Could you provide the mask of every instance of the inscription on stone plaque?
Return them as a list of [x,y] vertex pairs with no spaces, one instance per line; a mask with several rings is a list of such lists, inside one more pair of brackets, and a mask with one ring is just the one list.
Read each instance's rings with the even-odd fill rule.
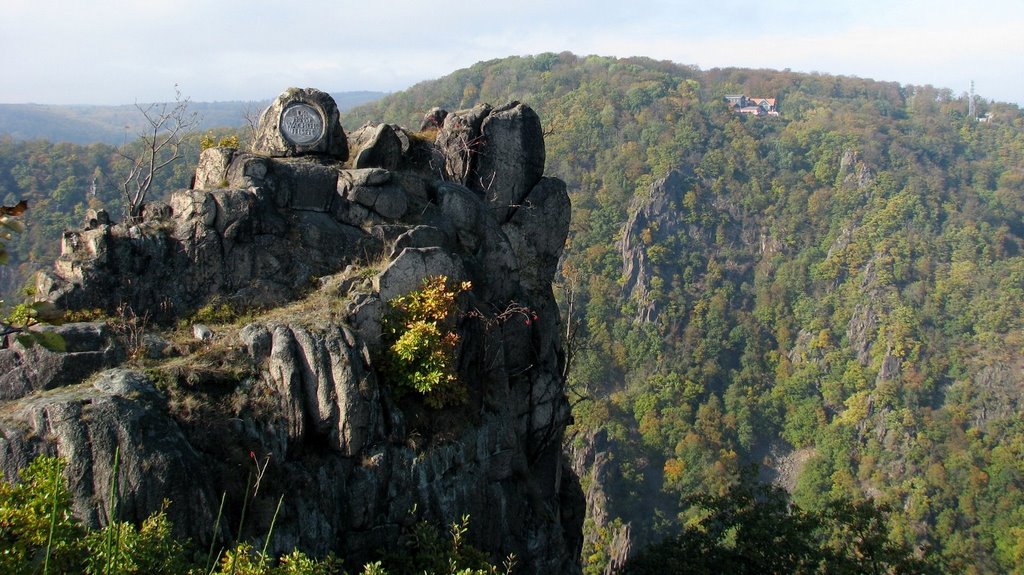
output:
[[302,103],[293,103],[284,110],[281,116],[280,129],[285,138],[297,145],[311,145],[321,139],[324,133],[324,123],[322,117],[315,107]]

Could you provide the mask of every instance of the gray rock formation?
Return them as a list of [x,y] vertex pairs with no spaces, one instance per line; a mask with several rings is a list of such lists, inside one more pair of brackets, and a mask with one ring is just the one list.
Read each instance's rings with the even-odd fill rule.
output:
[[39,277],[38,292],[66,308],[101,308],[111,313],[125,303],[138,314],[158,319],[187,314],[215,295],[245,306],[269,307],[283,303],[310,289],[310,278],[327,275],[383,249],[382,241],[358,227],[373,217],[382,222],[399,212],[391,208],[382,217],[369,209],[360,211],[361,220],[347,213],[340,217],[341,207],[351,203],[338,194],[341,168],[312,159],[269,158],[212,147],[202,153],[197,170],[196,186],[222,181],[225,185],[172,192],[168,210],[158,211],[135,226],[121,223],[65,233],[61,255],[53,271]]
[[[224,525],[237,526],[248,476],[264,465],[241,537],[258,541],[266,532],[279,496],[285,495],[270,547],[278,551],[334,552],[355,563],[399,547],[399,536],[419,518],[441,526],[470,514],[470,542],[498,558],[514,551],[523,573],[578,573],[584,505],[580,483],[562,455],[562,436],[571,414],[565,397],[560,317],[550,286],[568,230],[570,206],[564,182],[542,177],[544,156],[537,115],[519,103],[481,109],[467,121],[489,140],[477,150],[444,147],[453,131],[447,119],[436,145],[409,140],[397,162],[380,160],[360,168],[265,136],[261,155],[226,149],[206,149],[198,164],[195,189],[177,191],[132,227],[92,217],[89,229],[65,233],[60,260],[39,284],[39,292],[68,308],[132,309],[137,316],[174,322],[215,299],[251,311],[246,325],[210,324],[212,338],[195,341],[191,333],[140,338],[148,354],[145,375],[136,363],[110,370],[125,357],[99,325],[82,326],[67,354],[55,354],[45,375],[32,377],[23,370],[29,350],[0,349],[0,365],[10,366],[0,384],[0,466],[8,480],[36,453],[57,453],[73,460],[68,470],[78,513],[91,524],[105,523],[103,489],[110,484],[114,449],[122,453],[118,495],[126,517],[138,520],[171,498],[170,516],[180,532],[201,544],[235,535],[233,526],[211,533],[216,499],[227,494]],[[398,394],[381,370],[382,324],[392,299],[415,289],[432,274],[472,282],[472,289],[459,297],[457,371],[468,390],[468,403],[438,410],[427,407],[417,393]],[[438,179],[437,157],[486,169],[495,185],[486,189]],[[398,132],[377,127],[357,155]]]
[[124,360],[124,351],[109,327],[104,322],[91,323],[73,323],[60,326],[50,326],[39,329],[56,333],[64,344],[65,352],[50,351],[41,345],[27,347],[15,341],[11,346],[0,350],[0,400],[18,399],[32,393],[76,383],[99,369],[116,365]]
[[498,221],[503,222],[516,210],[539,182],[544,172],[545,152],[542,127],[538,116],[531,108],[516,101],[491,110],[481,124],[481,134],[482,140],[477,162],[475,185],[479,185],[492,205]]
[[445,172],[448,178],[484,194],[497,221],[504,224],[541,180],[545,163],[545,152],[542,127],[538,115],[528,106],[515,101],[496,108],[483,104],[468,110],[458,111],[445,115],[433,111],[427,116],[433,121],[443,117],[443,123],[436,137],[436,143],[445,158]]
[[488,104],[481,104],[471,109],[458,111],[444,115],[442,124],[436,136],[435,144],[444,156],[444,171],[447,179],[473,188],[477,180],[474,169],[482,142],[481,126],[484,119],[494,109]]
[[[631,300],[637,311],[636,321],[653,322],[660,314],[659,303],[666,301],[668,289],[678,289],[682,276],[701,277],[710,269],[708,260],[695,254],[715,253],[727,245],[744,245],[753,247],[760,241],[763,249],[774,244],[757,222],[743,207],[731,203],[712,192],[709,185],[691,169],[672,170],[665,178],[652,183],[649,196],[637,196],[619,242],[623,260],[623,294]],[[750,249],[744,253],[730,256],[730,274],[745,275],[757,264]]]
[[419,129],[422,131],[432,129],[440,129],[443,124],[448,112],[440,107],[434,107],[425,114],[421,122]]
[[339,120],[339,112],[333,98],[327,93],[314,89],[289,88],[276,98],[260,117],[253,149],[258,154],[275,157],[291,156],[307,154],[320,154],[344,160],[348,157],[347,139]]
[[58,455],[68,463],[65,473],[74,496],[73,505],[76,515],[89,524],[106,523],[116,453],[119,519],[139,522],[159,508],[165,498],[174,501],[173,515],[180,535],[189,534],[188,526],[213,526],[216,514],[216,492],[207,475],[207,464],[186,438],[179,424],[168,414],[164,397],[145,376],[137,372],[111,368],[86,382],[65,386],[45,394],[30,394],[18,401],[7,403],[0,419],[0,467],[6,480],[13,481],[19,469],[39,454]]
[[605,542],[587,540],[586,545],[602,544],[609,558],[602,573],[608,575],[620,573],[638,547],[637,535],[633,532],[631,522],[613,522],[610,516],[622,516],[626,509],[635,506],[637,502],[614,497],[614,486],[622,482],[621,471],[613,454],[619,447],[609,440],[607,430],[592,431],[574,442],[571,452],[571,465],[588,486],[585,496],[587,517],[594,523],[594,532],[605,530],[610,534]]
[[683,197],[693,184],[693,177],[674,170],[665,178],[655,183],[651,188],[651,195],[644,201],[639,201],[625,227],[621,243],[624,273],[623,292],[635,302],[639,311],[638,319],[642,321],[653,321],[657,316],[657,300],[650,295],[652,279],[660,275],[656,263],[651,261],[650,248],[657,242],[672,241],[673,236],[687,226],[684,220]]
[[399,135],[400,131],[387,124],[379,124],[375,126],[367,125],[348,135],[348,143],[352,161],[352,167],[356,169],[369,168],[381,168],[393,170],[399,167],[404,147]]

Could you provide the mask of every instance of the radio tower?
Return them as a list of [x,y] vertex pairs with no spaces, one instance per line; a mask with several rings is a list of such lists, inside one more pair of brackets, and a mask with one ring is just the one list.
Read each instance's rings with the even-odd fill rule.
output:
[[974,82],[972,79],[970,82],[969,105],[969,117],[973,120],[977,119],[976,113],[975,98],[975,91]]

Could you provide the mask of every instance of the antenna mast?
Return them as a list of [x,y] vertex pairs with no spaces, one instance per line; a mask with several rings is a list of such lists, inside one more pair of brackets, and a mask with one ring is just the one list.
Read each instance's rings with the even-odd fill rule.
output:
[[976,120],[977,119],[975,99],[975,88],[973,79],[970,82],[969,105],[969,115],[972,120]]

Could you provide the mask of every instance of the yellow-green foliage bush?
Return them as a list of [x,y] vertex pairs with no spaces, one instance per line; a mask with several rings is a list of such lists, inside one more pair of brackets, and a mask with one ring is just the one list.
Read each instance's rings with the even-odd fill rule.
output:
[[226,551],[222,557],[216,571],[212,575],[222,574],[245,575],[332,575],[345,572],[341,570],[341,562],[332,556],[322,560],[313,559],[296,550],[279,558],[276,562],[248,543],[241,543],[231,550]]
[[188,323],[203,323],[222,324],[234,322],[241,316],[239,310],[229,303],[224,301],[216,300],[208,303],[196,310]]
[[72,568],[78,564],[80,539],[84,532],[70,513],[71,502],[62,472],[62,464],[58,459],[41,457],[37,459],[20,473],[21,481],[13,485],[0,480],[0,572],[13,575],[41,572],[44,565],[53,572],[73,572]]
[[455,355],[459,339],[455,329],[458,316],[457,295],[472,288],[470,282],[453,283],[443,276],[425,278],[420,289],[390,301],[391,311],[385,318],[384,327],[386,354],[384,365],[385,376],[399,393],[410,390],[420,393],[429,407],[438,408],[464,403],[468,397],[465,385],[460,382],[455,367]]
[[240,143],[238,135],[228,135],[216,140],[214,134],[211,132],[200,137],[200,143],[201,151],[213,147],[240,148]]

